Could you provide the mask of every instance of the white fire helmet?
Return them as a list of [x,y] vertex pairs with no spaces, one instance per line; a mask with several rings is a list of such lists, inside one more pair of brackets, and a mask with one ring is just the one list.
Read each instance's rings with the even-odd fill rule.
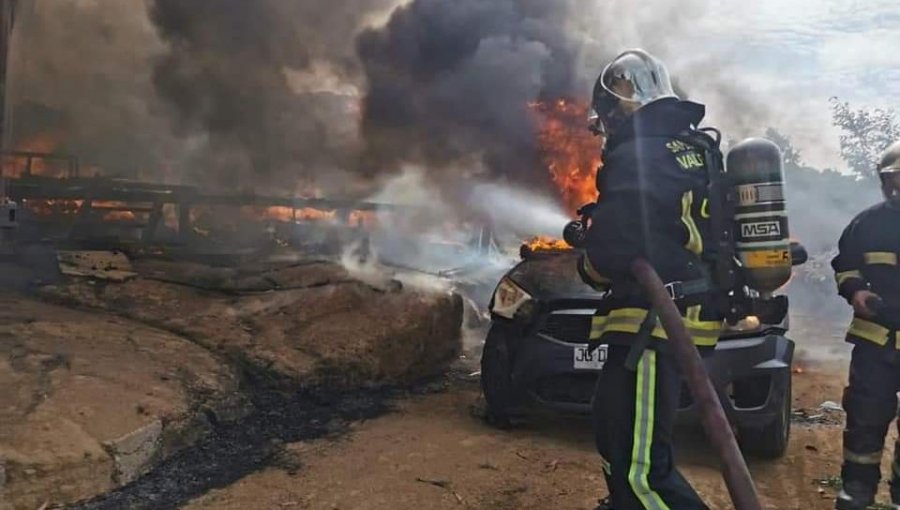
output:
[[590,122],[594,131],[601,133],[607,131],[617,119],[616,104],[620,101],[633,103],[640,107],[666,97],[676,97],[668,71],[662,62],[642,49],[632,49],[622,53],[610,62],[602,72],[595,86]]
[[878,171],[880,175],[884,175],[896,173],[900,173],[900,141],[898,141],[889,146],[884,152],[878,165]]

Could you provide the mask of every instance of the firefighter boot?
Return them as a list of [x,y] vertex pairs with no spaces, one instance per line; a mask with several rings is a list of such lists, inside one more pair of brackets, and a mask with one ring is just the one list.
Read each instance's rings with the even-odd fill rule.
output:
[[874,492],[868,486],[854,482],[848,482],[840,492],[836,500],[835,510],[865,510],[875,502]]
[[612,507],[612,502],[611,498],[607,497],[599,501],[599,505],[594,509],[597,510],[615,510],[613,506]]

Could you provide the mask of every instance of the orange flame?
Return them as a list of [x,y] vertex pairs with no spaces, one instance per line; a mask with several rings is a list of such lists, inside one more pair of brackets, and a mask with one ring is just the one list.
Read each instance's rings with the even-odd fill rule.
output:
[[28,199],[23,201],[22,205],[36,216],[71,215],[75,215],[80,209],[84,202],[83,200],[61,200],[49,199],[45,200],[39,199]]
[[[275,206],[266,208],[252,207],[244,207],[240,210],[247,217],[261,221],[269,220],[287,223],[306,221],[320,221],[343,220],[336,210],[323,210],[309,207],[295,209],[283,206]],[[377,222],[377,214],[372,211],[365,211],[353,210],[346,217],[346,224],[355,227],[371,227]]]
[[72,216],[83,212],[83,207],[90,207],[101,220],[107,222],[128,222],[137,220],[139,213],[145,219],[148,213],[145,207],[118,201],[107,201],[93,200],[87,205],[84,200],[77,199],[73,200],[55,199],[28,199],[22,201],[22,206],[35,216],[42,217],[51,217]]
[[[68,166],[64,162],[37,157],[32,159],[29,170],[27,158],[18,156],[4,156],[0,165],[2,169],[2,175],[6,177],[18,178],[30,170],[31,174],[49,177],[64,177]],[[31,137],[17,144],[15,151],[21,152],[44,153],[52,153],[60,144],[61,134],[48,132]]]
[[562,240],[544,236],[539,236],[531,239],[526,245],[531,251],[546,251],[567,250],[571,250],[572,247]]
[[251,218],[258,220],[270,220],[282,222],[307,221],[322,221],[332,219],[336,217],[336,211],[331,211],[308,208],[294,209],[290,207],[279,206],[275,206],[263,208],[249,206],[241,208],[242,213]]
[[349,218],[349,225],[355,227],[360,227],[371,228],[377,224],[377,214],[373,211],[352,211]]
[[589,105],[585,102],[559,99],[551,102],[539,102],[530,104],[531,109],[538,114],[539,119],[538,140],[543,158],[553,181],[560,191],[564,203],[572,215],[581,205],[597,201],[596,174],[602,163],[600,155],[600,142],[587,128]]
[[[110,222],[121,221],[134,221],[136,218],[135,212],[128,210],[110,210],[102,214],[102,220]],[[101,210],[107,208],[119,208],[124,209],[129,206],[125,202],[111,201],[101,201],[93,201],[91,206]]]

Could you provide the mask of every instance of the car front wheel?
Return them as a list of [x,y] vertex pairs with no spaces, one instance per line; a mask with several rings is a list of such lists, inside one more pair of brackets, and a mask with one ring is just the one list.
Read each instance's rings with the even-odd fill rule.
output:
[[512,365],[509,344],[511,340],[509,332],[500,324],[494,323],[491,327],[485,341],[481,362],[481,384],[486,403],[486,409],[485,418],[490,425],[500,428],[510,428],[510,412],[513,404]]
[[738,440],[743,451],[747,454],[766,459],[776,459],[783,456],[787,448],[790,435],[792,407],[792,396],[791,375],[788,373],[784,391],[779,395],[772,397],[780,399],[778,407],[779,411],[772,422],[760,428],[738,426]]

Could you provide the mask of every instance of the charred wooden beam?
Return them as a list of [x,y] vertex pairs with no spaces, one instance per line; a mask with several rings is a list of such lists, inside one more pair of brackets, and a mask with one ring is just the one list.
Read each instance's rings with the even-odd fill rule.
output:
[[97,201],[138,202],[150,203],[250,207],[284,207],[296,209],[311,208],[321,210],[348,211],[410,211],[411,207],[344,199],[266,196],[247,194],[211,194],[201,193],[198,188],[189,186],[168,185],[102,178],[84,178],[56,179],[31,176],[26,178],[10,180],[9,193],[14,200],[83,200],[87,198]]

